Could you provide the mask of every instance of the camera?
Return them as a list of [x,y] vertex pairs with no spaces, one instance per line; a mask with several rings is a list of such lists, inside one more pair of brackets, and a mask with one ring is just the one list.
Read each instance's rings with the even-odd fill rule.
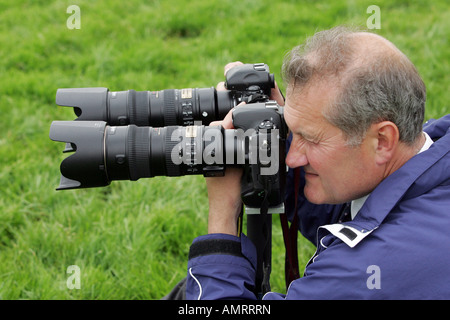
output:
[[106,88],[76,88],[58,89],[56,95],[56,103],[61,106],[68,106],[73,107],[78,120],[84,121],[95,120],[102,120],[111,125],[121,126],[131,124],[139,126],[150,126],[157,127],[177,125],[185,126],[194,124],[194,121],[200,121],[204,124],[208,124],[213,121],[222,119],[233,107],[242,102],[249,103],[268,100],[271,90],[274,86],[274,75],[269,73],[269,67],[265,64],[260,63],[256,64],[245,64],[231,69],[227,72],[225,85],[228,90],[224,91],[217,91],[214,87],[206,88],[169,89],[158,91],[138,91],[132,90],[111,92]]
[[[262,206],[270,213],[283,213],[284,191],[286,167],[284,161],[287,130],[283,117],[283,108],[269,98],[271,89],[274,85],[274,78],[266,64],[247,64],[230,69],[226,76],[226,91],[217,91],[213,88],[169,89],[155,92],[134,90],[111,92],[105,88],[57,89],[56,103],[63,106],[72,106],[78,118],[73,121],[54,121],[50,128],[50,139],[66,143],[65,153],[74,153],[63,160],[60,165],[61,177],[59,190],[108,186],[112,180],[135,180],[160,176],[177,176],[201,174],[207,177],[223,175],[227,167],[242,167],[244,171],[241,183],[241,195],[247,213],[259,213]],[[224,129],[220,126],[207,126],[211,121],[220,120],[234,107],[232,117],[234,129]],[[234,108],[243,100],[246,104]]]

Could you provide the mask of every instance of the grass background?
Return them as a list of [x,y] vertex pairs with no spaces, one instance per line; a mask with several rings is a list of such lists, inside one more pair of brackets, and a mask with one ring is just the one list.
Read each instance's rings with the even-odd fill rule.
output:
[[[366,10],[369,5],[376,4],[381,8],[381,29],[375,31],[395,43],[415,64],[427,85],[428,93],[426,117],[439,117],[449,112],[448,103],[450,10],[447,0],[419,1],[304,1],[232,0],[90,1],[0,0],[0,288],[0,299],[160,299],[186,274],[188,248],[194,237],[206,233],[207,219],[207,198],[203,177],[165,178],[161,177],[133,182],[113,182],[109,188],[56,192],[63,145],[49,140],[49,127],[52,120],[69,120],[74,118],[71,108],[58,108],[54,101],[56,88],[105,86],[115,91],[128,89],[145,90],[192,87],[210,87],[223,80],[223,67],[228,61],[261,62],[268,63],[278,79],[283,56],[294,46],[316,31],[342,24],[365,26],[369,15]],[[284,293],[284,251],[278,217],[274,217],[272,288]],[[66,8],[73,3],[81,7],[81,30],[68,30]],[[81,272],[81,289],[67,289],[67,267],[71,265],[79,265]],[[307,241],[299,239],[299,255],[302,268],[315,249]]]

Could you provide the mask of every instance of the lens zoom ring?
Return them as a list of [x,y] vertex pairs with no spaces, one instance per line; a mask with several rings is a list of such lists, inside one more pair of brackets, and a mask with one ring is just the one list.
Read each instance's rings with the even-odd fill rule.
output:
[[175,129],[180,128],[176,126],[169,126],[171,127],[167,127],[166,139],[165,144],[165,156],[166,172],[167,176],[181,176],[182,174],[181,172],[182,164],[180,165],[173,163],[171,156],[172,151],[174,148],[179,142],[178,140],[172,141],[172,134]]
[[175,106],[175,89],[168,89],[164,91],[164,126],[172,126],[176,125],[176,120],[177,116]]
[[150,148],[149,139],[149,132],[148,128],[133,126],[135,125],[130,125],[127,140],[127,144],[128,152],[130,180],[138,180],[139,178],[150,177],[150,169],[149,146]]

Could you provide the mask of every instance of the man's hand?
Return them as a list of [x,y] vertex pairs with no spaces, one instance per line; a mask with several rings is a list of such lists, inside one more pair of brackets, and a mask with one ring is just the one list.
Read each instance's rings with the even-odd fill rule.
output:
[[285,100],[275,80],[275,88],[272,88],[271,90],[271,94],[270,98],[271,100],[275,100],[278,104],[280,106],[284,106],[285,102]]
[[[209,208],[208,233],[222,233],[234,235],[238,235],[237,222],[241,209],[241,191],[240,182],[243,171],[241,168],[227,168],[223,177],[206,178],[206,183],[208,192]],[[233,129],[232,118],[232,109],[226,116],[223,121],[216,121],[211,123],[210,126],[221,125],[226,129]]]
[[[209,210],[208,233],[221,233],[234,235],[238,235],[237,221],[241,211],[242,202],[241,199],[241,186],[240,186],[243,169],[239,168],[227,168],[223,177],[206,178],[209,202]],[[226,116],[223,121],[216,121],[211,123],[210,126],[216,125],[220,125],[225,129],[234,129],[232,121],[232,115],[233,109]],[[284,99],[276,83],[272,90],[270,99],[275,100],[280,105],[284,105]],[[243,63],[238,61],[227,64],[224,69],[224,76],[232,68]],[[226,90],[224,82],[220,82],[216,88],[219,91]],[[237,108],[244,103],[235,107]]]
[[[237,222],[241,209],[242,203],[240,193],[240,181],[243,171],[239,168],[227,168],[223,177],[206,178],[206,183],[208,192],[209,206],[208,233],[222,233],[234,235],[238,234],[237,226]],[[210,126],[220,125],[225,129],[233,129],[232,116],[233,109],[226,116],[223,121],[217,121],[210,123]],[[224,69],[224,76],[227,72],[232,67],[243,64],[241,62],[234,62],[226,65]],[[224,82],[220,82],[215,89],[222,91],[226,90]]]

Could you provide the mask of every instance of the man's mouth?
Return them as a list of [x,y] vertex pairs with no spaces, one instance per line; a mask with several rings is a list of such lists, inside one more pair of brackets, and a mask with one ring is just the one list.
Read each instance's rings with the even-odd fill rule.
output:
[[312,172],[306,171],[305,172],[305,177],[316,177],[319,175],[317,174]]

